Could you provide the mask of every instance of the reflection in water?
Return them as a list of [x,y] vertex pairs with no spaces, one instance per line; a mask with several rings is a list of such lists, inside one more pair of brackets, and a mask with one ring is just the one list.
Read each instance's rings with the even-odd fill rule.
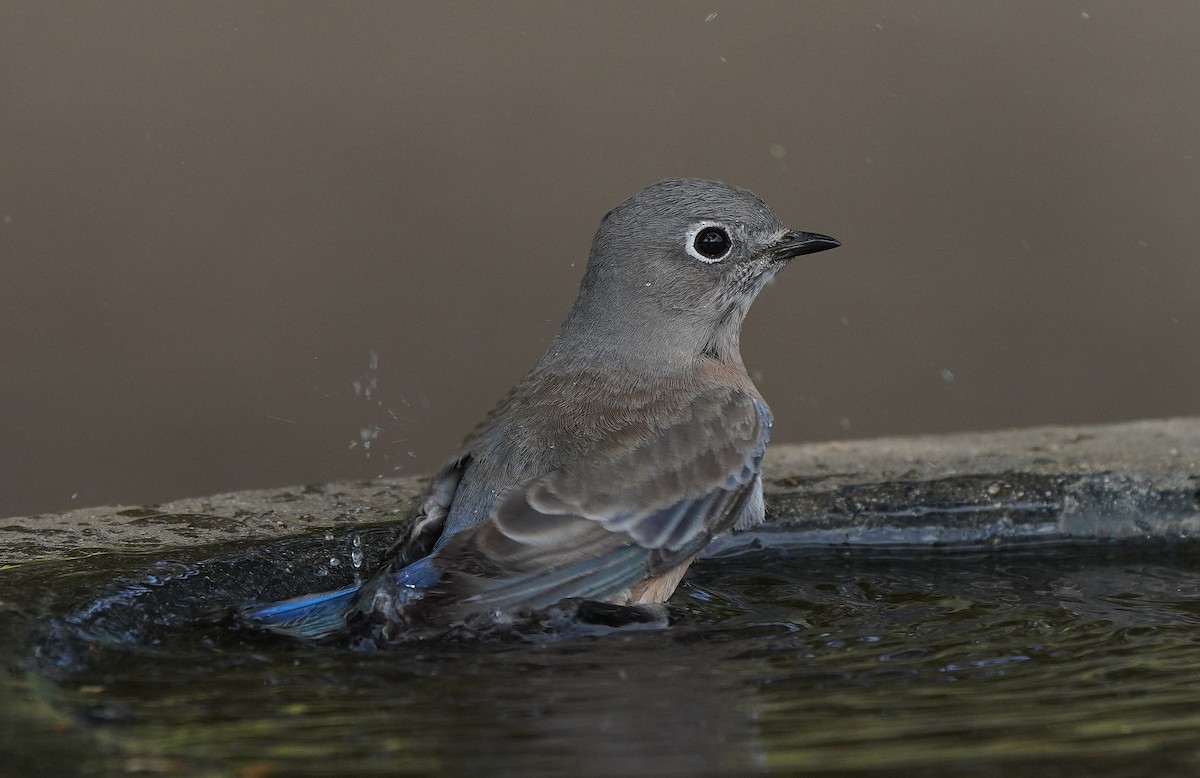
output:
[[[1200,722],[1199,579],[1194,551],[1089,549],[949,556],[871,552],[765,553],[703,562],[674,599],[671,628],[551,640],[423,643],[369,652],[278,643],[213,625],[185,627],[178,623],[237,596],[237,579],[252,585],[256,560],[294,551],[277,547],[267,554],[179,560],[167,567],[129,556],[20,567],[0,573],[0,619],[14,666],[0,708],[4,731],[30,734],[4,746],[31,764],[82,753],[107,755],[95,766],[197,772],[212,768],[292,774],[393,774],[398,771],[505,774],[731,774],[769,770],[918,768],[932,774],[1011,770],[1024,763],[1066,771],[1196,767],[1200,760],[1193,734]],[[94,598],[116,574],[141,583],[97,606]]]

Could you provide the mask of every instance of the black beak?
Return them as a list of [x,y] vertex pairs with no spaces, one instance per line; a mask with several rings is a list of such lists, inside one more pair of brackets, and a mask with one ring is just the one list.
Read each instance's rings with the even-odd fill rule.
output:
[[787,231],[775,245],[771,252],[773,259],[781,261],[838,247],[841,245],[840,241],[828,236],[815,233],[792,231]]

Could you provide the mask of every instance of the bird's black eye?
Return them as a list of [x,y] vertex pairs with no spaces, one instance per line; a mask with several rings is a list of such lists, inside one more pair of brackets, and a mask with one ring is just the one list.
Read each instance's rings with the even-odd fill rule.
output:
[[722,258],[730,251],[731,241],[727,232],[719,227],[709,226],[703,228],[697,233],[693,243],[694,248],[698,254],[710,261],[716,261]]

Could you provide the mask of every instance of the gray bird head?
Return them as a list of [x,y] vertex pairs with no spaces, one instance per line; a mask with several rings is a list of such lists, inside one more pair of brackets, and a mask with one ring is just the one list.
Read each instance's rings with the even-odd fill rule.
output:
[[593,243],[586,272],[574,305],[551,350],[582,356],[607,352],[627,360],[672,363],[710,353],[740,362],[738,336],[743,318],[758,293],[774,273],[794,257],[840,246],[833,237],[789,230],[763,201],[747,190],[702,179],[669,179],[648,186],[613,209],[602,220]]

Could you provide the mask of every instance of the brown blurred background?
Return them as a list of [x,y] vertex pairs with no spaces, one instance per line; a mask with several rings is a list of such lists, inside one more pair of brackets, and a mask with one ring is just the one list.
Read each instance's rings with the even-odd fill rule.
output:
[[1200,5],[1188,2],[888,2],[722,3],[121,3],[4,2],[0,18],[0,516],[110,502],[140,503],[222,490],[429,471],[541,353],[571,299],[601,214],[646,183],[676,174],[717,178],[754,189],[791,225],[836,235],[845,247],[795,263],[761,297],[745,326],[743,353],[777,416],[776,442],[1200,414]]

